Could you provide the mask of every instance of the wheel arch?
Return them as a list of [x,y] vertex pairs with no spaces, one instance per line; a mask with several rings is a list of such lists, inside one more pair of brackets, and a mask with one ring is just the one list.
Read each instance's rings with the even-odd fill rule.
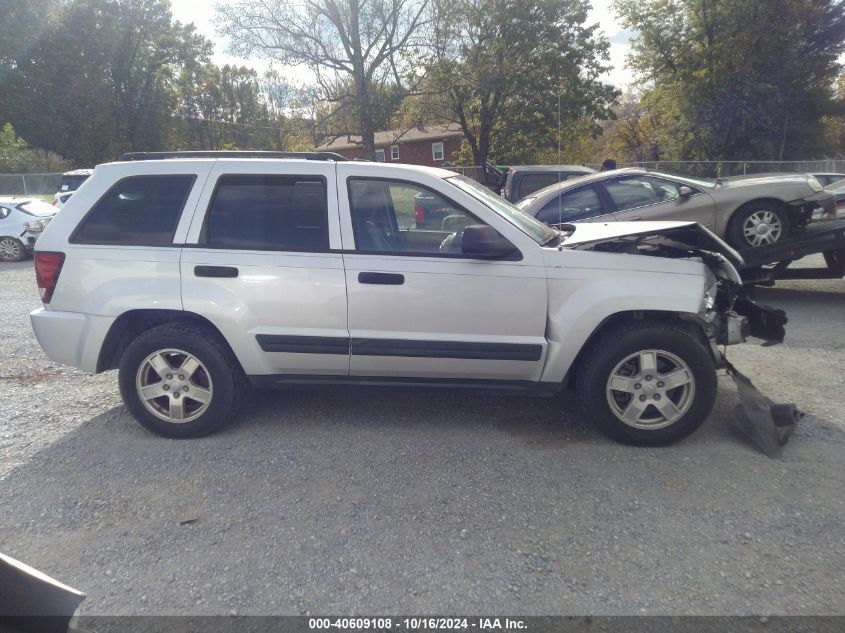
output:
[[122,313],[114,322],[109,329],[101,347],[96,368],[96,374],[118,368],[122,356],[128,346],[141,334],[160,325],[172,323],[179,323],[196,326],[210,332],[228,351],[240,366],[240,361],[226,339],[213,323],[201,315],[187,311],[159,309],[135,309]]
[[789,215],[790,211],[790,205],[785,200],[769,196],[765,197],[761,197],[750,200],[736,206],[729,214],[724,223],[725,229],[735,221],[739,213],[753,206],[760,204],[771,204],[776,206],[785,212]]
[[[574,385],[579,368],[605,334],[625,324],[636,322],[671,324],[683,328],[699,339],[713,357],[714,351],[702,326],[694,321],[677,312],[654,310],[624,310],[610,315],[600,322],[586,340],[577,354],[563,380],[563,387]],[[714,363],[718,360],[714,355]]]

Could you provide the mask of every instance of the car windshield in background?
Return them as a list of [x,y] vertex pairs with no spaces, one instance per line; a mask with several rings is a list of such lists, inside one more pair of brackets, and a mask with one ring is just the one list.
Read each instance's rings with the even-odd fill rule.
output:
[[513,224],[540,244],[545,244],[557,236],[557,232],[522,212],[514,205],[494,193],[476,181],[461,175],[447,177],[446,180],[483,203],[509,222]]
[[31,200],[18,204],[16,208],[25,213],[30,215],[39,217],[42,216],[50,216],[56,214],[56,208],[48,203],[38,200]]

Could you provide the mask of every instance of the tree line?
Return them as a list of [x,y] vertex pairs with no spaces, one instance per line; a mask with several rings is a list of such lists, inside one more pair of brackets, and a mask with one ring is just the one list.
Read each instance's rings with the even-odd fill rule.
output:
[[[230,0],[217,8],[217,27],[240,57],[269,60],[272,70],[261,74],[245,66],[217,66],[212,61],[212,42],[193,27],[173,20],[168,0],[5,0],[0,19],[0,125],[7,122],[25,143],[83,166],[109,160],[123,152],[168,149],[310,149],[323,140],[349,135],[360,136],[365,156],[375,158],[374,131],[449,122],[460,124],[466,140],[454,163],[594,162],[610,156],[619,160],[784,160],[839,153],[845,140],[845,87],[838,58],[845,52],[845,4],[840,0],[615,0],[614,7],[624,26],[634,34],[628,65],[638,79],[624,96],[601,79],[608,67],[609,43],[598,24],[589,23],[589,0],[243,0]],[[283,71],[293,65],[306,66],[314,81],[296,86]]]

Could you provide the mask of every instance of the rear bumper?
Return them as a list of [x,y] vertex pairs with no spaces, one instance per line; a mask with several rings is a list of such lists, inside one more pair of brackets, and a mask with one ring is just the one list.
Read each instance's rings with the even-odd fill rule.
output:
[[83,314],[72,312],[54,311],[40,308],[30,313],[30,320],[38,342],[49,358],[55,362],[76,367],[90,373],[95,373],[102,344],[115,318]]
[[794,214],[793,223],[796,226],[801,226],[812,220],[822,217],[827,217],[835,214],[835,196],[831,193],[827,191],[822,191],[811,196],[790,202]]

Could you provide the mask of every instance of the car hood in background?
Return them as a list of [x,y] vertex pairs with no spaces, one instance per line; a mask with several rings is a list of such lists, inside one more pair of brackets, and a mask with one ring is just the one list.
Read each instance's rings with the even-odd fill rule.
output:
[[643,239],[662,239],[693,248],[722,254],[737,267],[744,267],[744,261],[739,253],[705,227],[694,222],[648,221],[635,221],[631,222],[598,222],[567,224],[560,225],[563,235],[562,248],[577,248],[589,245],[615,241],[623,238],[636,237]]

